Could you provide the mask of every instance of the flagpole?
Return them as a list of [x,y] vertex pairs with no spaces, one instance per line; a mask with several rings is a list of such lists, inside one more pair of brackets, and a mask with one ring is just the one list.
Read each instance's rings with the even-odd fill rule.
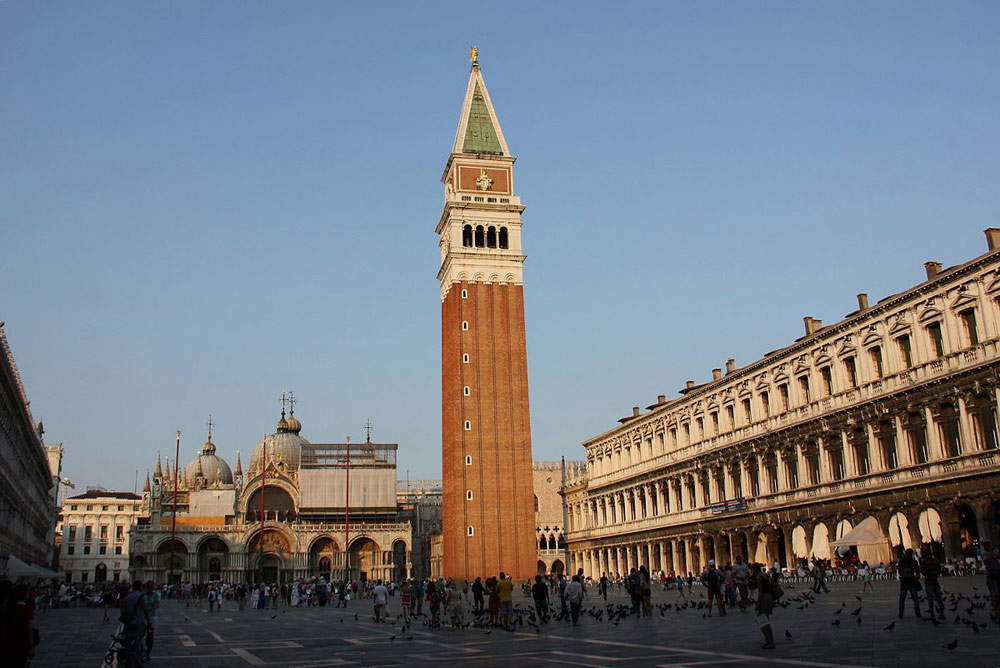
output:
[[[179,453],[181,430],[176,430],[175,455],[174,482],[174,488],[172,508],[171,550],[171,571],[176,555],[176,525],[177,513],[178,491]],[[170,574],[168,571],[168,581]]]
[[346,436],[346,451],[347,455],[346,460],[345,506],[345,579],[349,583],[351,574],[350,569],[349,532],[350,522],[350,475],[351,459],[350,452],[351,436]]

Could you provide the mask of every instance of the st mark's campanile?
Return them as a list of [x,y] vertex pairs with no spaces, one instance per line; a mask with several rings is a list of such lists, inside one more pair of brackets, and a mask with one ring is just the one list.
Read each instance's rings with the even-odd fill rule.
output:
[[510,153],[473,49],[472,65],[454,143],[443,174],[445,204],[435,232],[440,236],[441,263],[439,273],[442,309],[443,573],[448,577],[472,579],[504,572],[519,579],[531,578],[536,569],[534,506],[523,291],[523,256],[521,241],[521,202],[513,187],[514,156]]

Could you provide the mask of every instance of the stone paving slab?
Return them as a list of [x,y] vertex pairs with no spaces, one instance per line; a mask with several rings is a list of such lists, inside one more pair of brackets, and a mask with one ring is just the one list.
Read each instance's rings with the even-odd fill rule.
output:
[[[876,591],[862,594],[857,583],[832,583],[832,593],[818,595],[813,603],[798,599],[803,587],[787,586],[788,606],[777,608],[773,620],[778,650],[760,650],[761,639],[753,613],[730,612],[726,617],[704,617],[704,593],[696,585],[692,603],[684,608],[674,591],[654,591],[654,616],[642,619],[631,617],[609,622],[605,605],[620,606],[627,600],[622,592],[613,592],[607,605],[591,591],[579,628],[557,620],[533,629],[528,618],[512,633],[501,630],[430,628],[421,620],[404,630],[399,624],[374,624],[369,601],[353,601],[348,610],[326,608],[237,611],[233,606],[212,615],[197,604],[164,601],[151,666],[224,668],[254,666],[433,666],[443,664],[482,666],[544,665],[709,667],[716,666],[941,666],[967,668],[1000,666],[1000,627],[989,620],[985,588],[980,578],[951,578],[944,581],[945,591],[963,595],[954,611],[946,607],[947,620],[937,625],[914,618],[911,606],[902,620],[896,620],[897,586],[895,582],[876,583]],[[37,622],[43,641],[33,666],[100,667],[116,622],[103,622],[100,609],[72,608],[40,612]],[[390,614],[398,613],[398,599],[390,601]],[[525,607],[528,601],[517,596],[516,605]],[[974,629],[962,619],[976,621]]]

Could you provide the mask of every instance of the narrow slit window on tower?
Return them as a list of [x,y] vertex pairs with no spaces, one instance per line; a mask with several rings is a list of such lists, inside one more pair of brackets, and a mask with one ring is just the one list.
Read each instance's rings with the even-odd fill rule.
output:
[[496,227],[490,226],[487,231],[486,239],[486,243],[487,247],[492,248],[497,248],[497,238]]
[[462,356],[462,362],[466,364],[470,362],[470,358],[468,353],[464,353]]
[[470,501],[473,500],[473,492],[470,488],[466,493],[466,499]]
[[475,230],[475,247],[485,247],[485,232],[483,226],[477,226]]
[[464,386],[463,391],[464,396],[470,396],[471,394],[471,390],[469,386]]
[[472,247],[473,243],[473,233],[471,225],[465,225],[463,228],[462,239],[462,243],[463,247]]
[[468,293],[467,289],[462,289],[461,292],[461,298],[463,299],[467,299],[468,297]]
[[499,247],[502,249],[509,249],[508,230],[506,227],[500,227],[499,232]]
[[471,421],[467,420],[464,423],[464,429],[467,431],[471,430],[472,426]]
[[470,466],[472,465],[472,456],[468,454],[465,458],[465,465]]
[[462,321],[461,326],[462,331],[467,331],[469,330],[469,326],[468,321]]
[[467,527],[467,536],[474,536],[474,527],[470,525],[470,526]]

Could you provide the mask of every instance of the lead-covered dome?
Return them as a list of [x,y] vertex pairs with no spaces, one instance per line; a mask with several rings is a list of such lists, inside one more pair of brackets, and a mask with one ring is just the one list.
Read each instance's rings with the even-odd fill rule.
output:
[[200,452],[185,468],[185,475],[188,481],[193,481],[200,476],[210,483],[219,480],[225,484],[233,484],[233,476],[229,465],[221,458],[216,455],[216,446],[209,439],[203,446]]
[[278,422],[276,433],[264,436],[255,447],[252,453],[251,461],[254,468],[260,468],[264,462],[264,454],[266,449],[267,461],[281,460],[291,469],[298,469],[300,465],[302,446],[309,442],[300,436],[301,424],[294,416],[286,418],[283,413],[281,418]]

